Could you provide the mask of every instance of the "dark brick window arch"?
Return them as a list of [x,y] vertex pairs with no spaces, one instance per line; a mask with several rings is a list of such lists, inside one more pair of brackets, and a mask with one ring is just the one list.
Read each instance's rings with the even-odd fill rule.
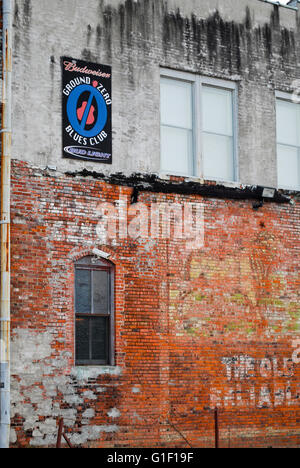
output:
[[114,365],[114,265],[106,260],[91,256],[87,256],[80,259],[75,262],[75,361],[76,365]]

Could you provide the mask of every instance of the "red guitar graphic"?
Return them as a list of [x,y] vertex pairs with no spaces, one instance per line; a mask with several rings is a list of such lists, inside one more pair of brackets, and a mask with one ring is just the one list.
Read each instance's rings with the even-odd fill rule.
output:
[[[86,123],[88,125],[90,125],[94,123],[95,119],[94,115],[95,107],[91,105],[90,109]],[[81,106],[81,107],[77,109],[77,116],[80,122],[82,119],[87,105],[87,101],[84,101]]]

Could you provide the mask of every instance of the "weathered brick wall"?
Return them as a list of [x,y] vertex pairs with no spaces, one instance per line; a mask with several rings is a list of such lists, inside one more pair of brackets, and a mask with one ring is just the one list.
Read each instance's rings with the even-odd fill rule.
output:
[[[213,407],[220,407],[221,441],[222,446],[299,446],[300,365],[292,362],[293,340],[299,337],[300,316],[299,295],[299,199],[294,205],[269,203],[255,211],[251,200],[232,200],[145,192],[139,193],[139,201],[147,204],[165,202],[169,204],[195,201],[204,203],[205,241],[203,248],[189,252],[182,241],[149,238],[144,240],[120,239],[105,245],[100,242],[96,230],[99,220],[98,204],[103,201],[114,202],[122,196],[130,203],[132,188],[116,186],[91,177],[73,177],[32,167],[26,163],[13,161],[12,195],[12,445],[17,446],[54,444],[57,431],[56,418],[63,415],[74,444],[89,446],[187,446],[172,424],[195,446],[213,446]],[[74,368],[73,261],[91,251],[95,246],[109,253],[116,266],[116,367],[90,368]]]

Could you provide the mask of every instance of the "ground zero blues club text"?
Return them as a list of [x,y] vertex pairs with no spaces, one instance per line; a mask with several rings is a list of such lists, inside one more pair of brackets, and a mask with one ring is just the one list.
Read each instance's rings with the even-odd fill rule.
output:
[[62,78],[63,82],[62,93],[63,117],[63,157],[95,161],[112,164],[112,144],[111,111],[112,102],[111,91],[111,67],[72,59],[73,58],[62,57]]

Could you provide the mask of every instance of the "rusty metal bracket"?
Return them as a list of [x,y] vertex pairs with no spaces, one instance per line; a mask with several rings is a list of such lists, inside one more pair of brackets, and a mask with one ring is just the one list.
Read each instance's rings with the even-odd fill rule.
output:
[[216,407],[214,412],[215,428],[215,448],[219,449],[219,412],[217,407]]
[[61,448],[61,442],[62,436],[65,440],[69,448],[74,448],[66,434],[63,431],[64,427],[64,423],[63,418],[60,418],[59,421],[58,430],[58,434],[57,439],[56,448]]

